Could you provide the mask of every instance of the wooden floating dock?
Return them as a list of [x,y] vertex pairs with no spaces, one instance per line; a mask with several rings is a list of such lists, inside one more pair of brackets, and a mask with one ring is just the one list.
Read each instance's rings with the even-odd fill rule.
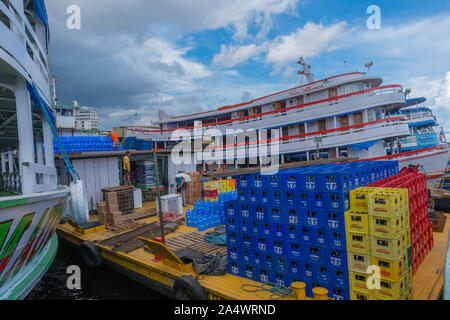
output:
[[[211,300],[267,300],[271,299],[271,293],[266,291],[250,292],[242,290],[242,286],[249,284],[259,286],[258,282],[228,274],[221,276],[213,276],[197,275],[192,264],[183,264],[173,253],[185,250],[201,255],[206,254],[214,255],[218,253],[226,255],[227,251],[225,246],[214,245],[206,242],[204,236],[207,231],[200,232],[195,228],[187,227],[184,222],[165,222],[166,246],[158,246],[150,240],[160,235],[159,219],[155,216],[140,219],[127,230],[112,230],[97,228],[95,232],[89,233],[82,233],[77,227],[67,223],[58,227],[57,232],[59,238],[77,247],[85,241],[89,241],[95,244],[100,251],[103,263],[115,270],[142,284],[167,296],[174,298],[173,289],[174,282],[179,278],[185,275],[192,275],[204,289]],[[438,300],[442,295],[444,279],[444,270],[450,226],[450,220],[448,218],[443,232],[434,233],[434,246],[417,271],[413,279],[414,300]],[[155,208],[155,202],[144,203],[143,211],[147,211]],[[154,251],[161,249],[159,256],[163,257],[162,261],[157,261]],[[96,216],[91,216],[92,223],[96,221]],[[293,297],[284,297],[281,299],[293,299]]]

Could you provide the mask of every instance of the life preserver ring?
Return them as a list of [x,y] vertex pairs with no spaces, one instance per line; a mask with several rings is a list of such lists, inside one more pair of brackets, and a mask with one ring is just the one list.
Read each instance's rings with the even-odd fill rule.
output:
[[89,241],[85,241],[80,245],[79,250],[80,248],[80,253],[84,263],[89,267],[94,268],[98,267],[101,263],[102,262],[102,258],[99,250],[96,245]]
[[174,282],[173,289],[173,293],[174,297],[178,300],[209,300],[209,296],[205,290],[200,284],[199,282],[189,275],[184,275],[179,278]]

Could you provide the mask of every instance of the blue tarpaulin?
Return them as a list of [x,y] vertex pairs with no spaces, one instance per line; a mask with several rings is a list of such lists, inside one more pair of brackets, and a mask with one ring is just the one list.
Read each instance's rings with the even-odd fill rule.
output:
[[366,142],[350,145],[351,149],[352,148],[355,150],[367,150],[372,146],[376,144],[379,140],[376,140],[372,141]]
[[33,0],[34,8],[38,16],[42,21],[45,25],[47,28],[48,22],[48,21],[45,3],[44,0]]
[[38,91],[34,83],[32,84],[31,85],[28,81],[27,84],[27,88],[30,94],[30,97],[39,108],[43,108],[40,106],[44,106],[46,109],[52,122],[53,126],[56,126],[56,119],[54,114],[52,110],[44,101],[40,96]]

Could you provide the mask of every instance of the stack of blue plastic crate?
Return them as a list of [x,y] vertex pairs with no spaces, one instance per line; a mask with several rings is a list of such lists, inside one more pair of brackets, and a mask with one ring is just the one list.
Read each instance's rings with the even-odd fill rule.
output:
[[398,161],[366,161],[340,164],[328,164],[284,170],[271,174],[250,174],[237,177],[238,200],[226,203],[226,219],[229,273],[264,283],[268,282],[289,287],[292,282],[299,281],[306,283],[306,295],[312,297],[312,288],[319,286],[329,290],[329,296],[334,299],[349,300],[349,292],[344,213],[349,209],[349,191],[398,173]]

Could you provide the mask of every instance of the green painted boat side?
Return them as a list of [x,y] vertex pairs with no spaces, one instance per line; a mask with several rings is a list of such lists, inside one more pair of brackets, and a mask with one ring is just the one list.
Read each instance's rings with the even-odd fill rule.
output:
[[28,294],[40,280],[53,261],[56,254],[57,246],[56,228],[62,218],[64,205],[69,195],[69,189],[34,195],[27,197],[8,198],[0,200],[0,204],[5,203],[10,204],[16,201],[14,206],[0,206],[0,299],[16,300],[25,298]]

